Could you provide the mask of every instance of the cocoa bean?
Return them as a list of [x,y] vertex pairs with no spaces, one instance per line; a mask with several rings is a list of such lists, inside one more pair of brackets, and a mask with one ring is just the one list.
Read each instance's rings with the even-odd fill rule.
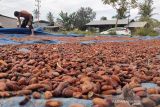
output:
[[7,78],[8,77],[8,73],[0,73],[0,79]]
[[34,99],[40,99],[41,97],[40,93],[38,92],[34,92],[32,95]]
[[56,96],[60,96],[62,93],[63,89],[67,87],[69,84],[69,82],[61,82],[58,86],[53,92],[53,95]]
[[142,101],[143,106],[146,107],[155,107],[156,106],[155,102],[148,98],[143,98]]
[[0,82],[0,91],[6,91],[7,89],[6,83],[1,81]]
[[105,99],[98,98],[94,98],[92,101],[94,105],[98,105],[102,107],[108,107],[109,104],[108,103]]
[[44,98],[47,99],[49,99],[53,97],[52,92],[48,91],[47,90],[44,94]]
[[0,92],[0,97],[3,98],[10,97],[11,96],[9,92],[5,91],[4,92]]
[[16,95],[21,96],[25,95],[29,95],[33,92],[30,90],[19,90],[21,91],[17,91],[16,94]]
[[31,91],[37,90],[41,88],[44,88],[46,90],[51,90],[51,87],[45,84],[32,84],[30,85],[29,85],[23,88],[25,90],[33,90]]
[[62,105],[63,104],[59,101],[54,100],[50,100],[46,102],[45,107],[61,107]]
[[23,77],[18,80],[18,85],[26,85],[27,83],[27,81],[25,77]]
[[29,96],[25,96],[25,97],[20,103],[19,101],[19,105],[23,106],[27,104],[30,100],[30,97]]
[[73,90],[72,90],[69,88],[65,88],[62,92],[62,96],[67,97],[72,97],[73,95]]
[[18,84],[16,83],[18,82],[13,81],[10,81],[6,82],[7,89],[10,91],[18,91],[20,88]]

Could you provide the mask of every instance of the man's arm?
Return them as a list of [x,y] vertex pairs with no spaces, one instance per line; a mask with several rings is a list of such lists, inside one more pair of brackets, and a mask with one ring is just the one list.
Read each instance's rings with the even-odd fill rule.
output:
[[20,29],[21,25],[21,22],[20,17],[18,17],[19,27]]

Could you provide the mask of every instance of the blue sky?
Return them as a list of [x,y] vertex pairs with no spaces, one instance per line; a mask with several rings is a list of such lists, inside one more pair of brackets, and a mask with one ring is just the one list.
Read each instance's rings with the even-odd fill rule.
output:
[[[116,13],[114,9],[110,6],[108,5],[104,5],[101,0],[41,0],[41,13],[40,18],[46,20],[46,16],[49,11],[51,11],[56,19],[61,10],[65,12],[71,13],[78,10],[81,7],[90,7],[95,11],[97,15],[95,20],[99,20],[101,18],[99,17],[105,16],[109,19],[111,19]],[[26,10],[32,13],[35,7],[35,0],[0,0],[0,14],[1,14],[13,17],[13,13],[16,9],[18,11],[22,10]],[[153,17],[159,20],[160,20],[160,2],[159,0],[154,0],[154,7],[156,8],[154,11],[154,13],[159,13],[159,14]],[[131,12],[131,18],[135,18],[134,19],[137,17],[138,9],[132,9]]]

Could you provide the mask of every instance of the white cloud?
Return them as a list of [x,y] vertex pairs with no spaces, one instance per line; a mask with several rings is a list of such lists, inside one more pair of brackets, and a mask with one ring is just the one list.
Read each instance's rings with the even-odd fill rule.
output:
[[[105,16],[109,19],[116,14],[115,10],[110,6],[106,5],[103,4],[101,0],[41,0],[41,19],[46,19],[46,15],[49,11],[53,12],[54,16],[55,17],[57,18],[61,10],[67,12],[71,13],[72,12],[76,11],[81,7],[91,7],[95,12],[96,10],[97,16],[97,21],[100,17]],[[34,12],[33,11],[35,7],[35,0],[1,0],[0,3],[0,14],[4,14],[5,15],[14,17],[13,14],[14,11],[17,10],[26,10],[30,12]],[[154,7],[156,8],[154,12],[156,13],[160,13],[159,10],[160,10],[160,4],[159,0],[154,0]],[[131,12],[131,18],[135,18],[137,16],[138,10],[139,9],[132,9]],[[154,18],[160,19],[160,14],[159,15],[155,15]]]

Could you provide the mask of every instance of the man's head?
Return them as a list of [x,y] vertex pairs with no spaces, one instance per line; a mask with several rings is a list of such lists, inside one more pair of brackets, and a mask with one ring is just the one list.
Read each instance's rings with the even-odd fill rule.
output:
[[18,17],[20,13],[21,12],[15,11],[14,14],[14,16]]

